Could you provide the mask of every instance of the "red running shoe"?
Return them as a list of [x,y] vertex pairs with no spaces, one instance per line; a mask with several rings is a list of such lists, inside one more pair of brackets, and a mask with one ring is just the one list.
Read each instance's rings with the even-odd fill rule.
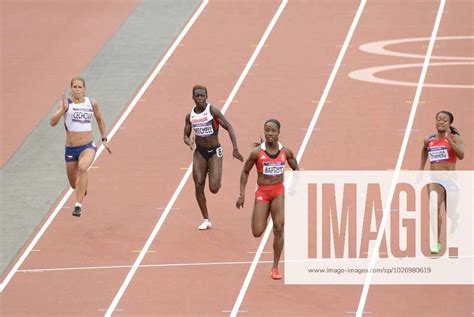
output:
[[280,272],[279,272],[277,268],[272,268],[271,273],[271,275],[272,279],[277,280],[283,279],[282,278],[282,276]]

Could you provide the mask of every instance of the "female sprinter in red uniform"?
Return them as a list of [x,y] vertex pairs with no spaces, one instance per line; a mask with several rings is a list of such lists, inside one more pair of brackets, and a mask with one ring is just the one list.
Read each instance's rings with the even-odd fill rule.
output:
[[[455,170],[457,159],[463,160],[464,154],[462,140],[458,131],[451,125],[454,120],[453,114],[447,111],[441,111],[436,114],[435,120],[437,133],[425,138],[421,153],[420,170],[423,170],[428,157],[430,161],[430,170],[435,171],[451,171]],[[438,200],[438,220],[437,237],[438,241],[435,247],[431,250],[433,254],[438,254],[441,250],[442,246],[440,242],[440,233],[442,226],[442,220],[440,207],[443,202],[446,210],[446,190],[455,192],[459,190],[455,180],[443,180],[445,187],[433,183],[429,185],[429,191],[433,190],[437,192]],[[456,211],[447,215],[452,218],[452,223],[451,232],[456,227],[458,219]]]
[[274,119],[270,119],[265,122],[264,126],[265,142],[252,150],[242,170],[240,180],[240,193],[236,203],[237,208],[243,207],[245,200],[245,189],[250,171],[256,164],[258,176],[257,181],[258,187],[256,192],[251,225],[254,237],[259,237],[264,233],[269,215],[271,214],[273,225],[274,240],[273,244],[274,252],[274,260],[271,272],[271,277],[277,280],[281,279],[282,275],[278,270],[278,265],[284,242],[283,229],[284,231],[284,195],[283,176],[285,163],[287,162],[293,170],[299,170],[298,164],[291,150],[279,144],[280,122]]
[[206,177],[209,172],[209,188],[212,193],[217,193],[221,186],[223,155],[223,151],[218,139],[219,125],[228,131],[233,147],[233,157],[243,162],[243,156],[239,153],[235,134],[231,125],[224,116],[218,109],[207,103],[207,89],[205,86],[197,85],[193,87],[193,99],[196,105],[189,114],[185,117],[184,138],[184,143],[194,150],[194,142],[190,139],[191,131],[194,130],[196,146],[193,157],[193,178],[195,185],[195,195],[204,220],[202,224],[198,226],[198,230],[208,230],[212,225],[209,218],[204,190]]
[[81,212],[82,202],[87,192],[88,179],[87,172],[94,159],[97,148],[94,142],[92,132],[92,118],[95,116],[102,138],[102,142],[109,152],[106,135],[105,124],[100,112],[97,101],[85,96],[85,79],[78,77],[74,77],[71,81],[71,98],[67,98],[63,95],[57,110],[50,119],[51,126],[56,126],[62,116],[64,119],[64,124],[66,131],[65,157],[67,174],[70,185],[75,190],[76,198],[76,203],[72,215],[77,217],[81,217]]

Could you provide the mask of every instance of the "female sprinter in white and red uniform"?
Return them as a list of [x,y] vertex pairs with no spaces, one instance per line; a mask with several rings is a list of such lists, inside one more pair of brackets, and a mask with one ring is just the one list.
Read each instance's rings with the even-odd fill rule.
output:
[[233,157],[243,162],[243,156],[239,153],[235,134],[231,125],[224,116],[218,109],[207,103],[207,89],[205,86],[197,85],[192,89],[195,106],[185,119],[184,136],[184,143],[194,150],[194,143],[189,137],[194,129],[196,146],[193,157],[193,178],[195,185],[195,195],[204,220],[198,227],[199,230],[206,230],[211,228],[212,224],[209,218],[204,190],[207,173],[209,173],[209,188],[212,193],[217,193],[221,186],[223,155],[223,151],[218,139],[219,125],[228,131],[233,147]]
[[77,217],[81,217],[82,202],[87,192],[88,178],[87,171],[94,159],[97,148],[93,140],[92,129],[92,118],[95,116],[102,138],[103,145],[107,147],[107,141],[104,121],[101,115],[97,101],[85,96],[85,79],[78,77],[74,77],[71,81],[71,98],[67,99],[64,95],[50,121],[51,126],[56,126],[62,116],[64,119],[64,124],[66,131],[65,158],[68,179],[71,187],[75,189],[76,199],[76,203],[72,215]]
[[[457,129],[451,126],[454,120],[453,114],[447,111],[441,111],[436,114],[435,119],[437,133],[425,138],[421,153],[420,170],[423,170],[428,157],[430,161],[430,170],[435,171],[451,171],[455,170],[457,159],[463,160],[464,154],[462,140]],[[437,192],[438,200],[438,220],[437,237],[438,241],[435,247],[431,250],[433,254],[438,254],[441,250],[442,246],[440,242],[440,234],[442,226],[442,220],[440,206],[444,203],[446,209],[446,191],[458,192],[457,182],[453,179],[442,180],[443,186],[434,183],[430,184],[429,191],[433,190]],[[453,206],[453,212],[447,215],[452,219],[451,232],[457,226],[458,216]]]
[[270,119],[265,122],[264,126],[265,142],[252,150],[242,170],[240,180],[240,193],[236,203],[237,208],[243,207],[245,200],[245,189],[250,171],[256,164],[258,176],[257,181],[258,187],[255,194],[255,201],[252,216],[251,226],[254,237],[259,237],[264,233],[267,223],[269,215],[272,217],[274,238],[273,246],[274,252],[274,260],[271,272],[271,277],[278,280],[282,278],[281,274],[278,270],[278,265],[283,247],[284,241],[283,231],[284,229],[284,191],[283,178],[285,163],[287,162],[293,170],[299,170],[299,166],[291,150],[279,144],[280,122],[274,119]]

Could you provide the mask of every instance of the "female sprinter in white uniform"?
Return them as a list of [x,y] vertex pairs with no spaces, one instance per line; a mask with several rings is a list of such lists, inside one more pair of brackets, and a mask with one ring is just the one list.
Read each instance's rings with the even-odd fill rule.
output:
[[85,96],[85,80],[79,77],[74,77],[71,81],[71,99],[63,97],[50,121],[51,126],[56,126],[62,116],[64,119],[64,124],[66,131],[65,158],[68,179],[71,187],[75,189],[76,199],[76,203],[72,215],[78,217],[81,215],[82,202],[87,192],[88,177],[87,172],[94,159],[97,148],[93,140],[92,129],[92,118],[95,116],[102,138],[103,145],[107,147],[107,140],[105,132],[105,124],[100,112],[98,102]]

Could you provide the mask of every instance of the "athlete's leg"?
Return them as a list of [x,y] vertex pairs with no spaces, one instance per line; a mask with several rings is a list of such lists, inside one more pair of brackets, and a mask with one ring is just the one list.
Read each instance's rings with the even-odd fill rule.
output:
[[450,235],[454,233],[459,223],[459,219],[460,215],[457,208],[458,207],[459,197],[460,190],[458,182],[452,177],[447,185],[445,201],[445,205],[447,216],[451,222],[450,231]]
[[273,267],[278,269],[278,265],[283,248],[284,242],[284,194],[279,195],[273,199],[270,205],[270,210],[272,218],[273,224],[274,241],[273,244],[274,254],[274,258]]
[[445,189],[441,185],[432,183],[428,185],[430,194],[433,190],[437,195],[437,199],[430,208],[431,212],[431,225],[433,233],[436,232],[435,238],[436,240],[436,246],[432,249],[432,253],[436,254],[441,251],[441,233],[443,225],[445,221],[445,217],[446,213],[442,211],[441,207],[445,202]]
[[91,165],[94,159],[96,152],[93,148],[87,148],[83,150],[79,156],[77,173],[76,188],[76,200],[78,203],[82,203],[87,189],[88,183],[88,177],[87,173],[88,169]]
[[255,202],[252,214],[251,226],[254,237],[260,237],[264,232],[266,228],[268,220],[268,217],[270,213],[270,203],[268,202]]
[[66,168],[68,180],[71,187],[71,188],[75,189],[76,187],[77,174],[78,166],[78,161],[73,161],[71,162],[66,162]]
[[223,157],[221,153],[216,153],[216,154],[212,156],[209,160],[208,165],[209,163],[209,187],[210,191],[214,194],[218,192],[221,186],[222,171],[223,161]]
[[193,157],[193,178],[195,185],[195,196],[204,219],[209,219],[208,211],[207,209],[206,198],[204,192],[205,182],[208,170],[208,163],[201,154],[195,151]]
[[455,190],[457,191],[452,191],[448,193],[447,192],[447,197],[445,202],[446,206],[447,214],[448,217],[451,221],[450,233],[453,234],[456,230],[457,226],[459,225],[459,221],[460,215],[457,209],[459,200],[459,190]]

